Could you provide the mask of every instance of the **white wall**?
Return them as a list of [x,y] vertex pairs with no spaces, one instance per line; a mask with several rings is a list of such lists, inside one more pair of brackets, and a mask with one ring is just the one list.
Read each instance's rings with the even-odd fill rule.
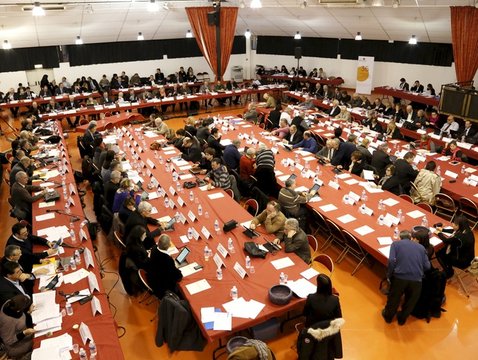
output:
[[11,88],[17,89],[19,83],[23,83],[21,84],[25,85],[27,84],[27,76],[25,71],[17,71],[13,72],[6,72],[0,73],[0,91],[5,92],[6,92]]

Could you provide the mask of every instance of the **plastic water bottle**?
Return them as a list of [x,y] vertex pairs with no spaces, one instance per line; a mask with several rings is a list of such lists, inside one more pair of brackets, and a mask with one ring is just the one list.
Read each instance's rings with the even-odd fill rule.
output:
[[97,354],[97,348],[95,342],[92,340],[91,339],[89,344],[90,356],[90,360],[96,360]]
[[159,156],[159,163],[162,164],[164,163],[163,157],[161,156]]
[[66,301],[65,309],[68,316],[72,316],[73,314],[73,309],[71,304],[67,302]]
[[249,256],[246,256],[245,261],[245,266],[248,270],[251,266],[251,260]]
[[396,240],[400,239],[399,238],[399,231],[398,227],[395,227],[393,235],[393,239]]
[[173,181],[176,182],[177,181],[179,176],[178,175],[176,171],[173,171]]
[[403,213],[401,209],[399,209],[397,213],[397,217],[399,220],[401,224],[403,222],[402,217],[403,217]]
[[233,300],[236,300],[238,297],[238,291],[236,286],[234,286],[231,288],[230,295]]
[[174,216],[177,223],[178,222],[180,221],[180,216],[179,212],[176,212]]
[[74,257],[73,255],[70,259],[70,267],[72,271],[75,271],[77,269],[76,262],[74,258]]
[[228,249],[230,253],[234,253],[235,252],[234,245],[232,238],[229,238],[228,241]]
[[193,237],[193,235],[192,228],[189,227],[188,229],[187,236],[190,241]]
[[364,203],[365,202],[368,200],[367,194],[365,190],[363,190],[361,195],[361,199]]
[[349,204],[349,195],[347,194],[345,194],[343,198],[343,203],[347,205]]
[[189,199],[191,202],[194,201],[194,194],[192,190],[191,190],[189,194]]
[[381,199],[380,199],[378,204],[378,208],[379,210],[383,210],[384,208],[383,200]]
[[209,261],[209,255],[210,255],[209,251],[210,251],[207,245],[206,245],[204,249],[204,257],[205,261]]
[[464,164],[461,169],[461,173],[464,174],[465,172],[465,170],[466,168]]
[[75,231],[74,231],[72,223],[70,223],[70,228],[69,232],[71,239],[72,244],[76,244],[76,238]]
[[80,254],[78,250],[75,250],[74,255],[74,260],[76,264],[77,265],[81,264],[81,258]]
[[383,225],[383,221],[384,217],[383,214],[379,216],[378,221],[378,225]]
[[223,275],[222,270],[221,268],[218,268],[216,272],[216,274],[217,280],[221,280],[223,279]]
[[421,226],[426,227],[428,227],[428,220],[426,216],[425,215],[422,219]]
[[167,208],[169,208],[170,204],[169,206],[169,199],[166,197],[165,196],[164,202],[164,206]]
[[290,170],[293,172],[295,169],[295,162],[291,162],[290,165]]
[[285,275],[282,271],[280,274],[280,284],[283,285],[284,285],[286,281],[285,280]]
[[219,221],[216,219],[214,223],[214,229],[216,233],[219,233],[220,231]]
[[88,360],[87,354],[85,350],[82,348],[80,348],[79,353],[79,359],[82,360]]
[[203,212],[203,210],[201,204],[199,204],[198,207],[198,215],[201,216],[202,216]]

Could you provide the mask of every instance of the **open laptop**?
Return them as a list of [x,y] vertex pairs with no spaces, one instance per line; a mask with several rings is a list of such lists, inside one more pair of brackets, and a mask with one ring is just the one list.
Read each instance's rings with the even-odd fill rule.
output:
[[283,144],[284,149],[290,152],[293,150],[293,146],[288,144]]
[[244,234],[251,239],[259,236],[259,234],[253,230],[248,227],[247,227],[243,225],[244,230],[243,233]]
[[175,259],[175,264],[177,268],[180,268],[184,266],[188,265],[188,263],[187,259],[186,259],[190,252],[190,249],[187,247],[183,247],[182,249]]

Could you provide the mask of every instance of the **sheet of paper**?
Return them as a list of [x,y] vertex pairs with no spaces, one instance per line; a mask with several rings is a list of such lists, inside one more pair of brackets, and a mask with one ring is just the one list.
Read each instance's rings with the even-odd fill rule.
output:
[[319,202],[322,201],[322,198],[318,196],[315,196],[311,198],[308,202],[309,203]]
[[390,237],[378,237],[377,239],[380,245],[389,245],[393,243],[393,239]]
[[313,284],[309,281],[303,278],[301,278],[295,281],[288,281],[286,285],[299,297],[302,298],[307,298],[308,295],[311,294],[315,293],[317,290],[317,286]]
[[342,179],[347,179],[351,177],[352,176],[348,173],[344,173],[337,175],[337,178]]
[[39,204],[39,208],[45,208],[55,206],[55,201],[50,201],[52,202],[40,202]]
[[226,303],[222,304],[223,308],[234,317],[241,318],[249,318],[248,310],[247,308],[248,304],[243,297],[238,298],[238,299],[230,301]]
[[212,200],[222,198],[224,197],[224,194],[222,192],[218,192],[216,193],[208,194],[208,197]]
[[215,320],[215,316],[216,310],[214,307],[204,307],[202,308],[201,309],[201,322],[204,323],[212,322]]
[[197,272],[202,271],[202,269],[194,269],[198,264],[195,262],[194,262],[180,268],[181,274],[182,272],[183,277],[186,277]]
[[271,264],[275,267],[274,268],[278,270],[289,267],[294,265],[294,263],[289,257],[286,257],[272,261],[271,260]]
[[387,206],[391,207],[399,203],[400,202],[392,198],[388,198],[384,200],[383,199],[383,204],[385,204]]
[[200,292],[204,291],[211,288],[210,284],[208,282],[206,279],[203,279],[187,285],[186,286],[187,290],[189,291],[190,295],[193,295]]
[[436,246],[442,243],[442,240],[435,236],[431,237],[429,241],[432,246]]
[[357,233],[362,236],[364,236],[370,233],[374,232],[374,229],[366,225],[363,226],[358,228],[354,230]]
[[34,328],[37,332],[47,330],[51,330],[49,329],[60,327],[61,329],[62,322],[62,318],[61,313],[56,317],[52,318],[40,322],[35,325]]
[[458,177],[458,174],[448,170],[446,170],[444,175],[452,178],[455,179]]
[[388,246],[377,249],[388,259],[390,255],[390,250],[391,246],[390,245]]
[[415,211],[409,212],[408,211],[407,215],[414,219],[420,218],[425,216],[425,214],[418,210],[413,210]]
[[67,302],[71,304],[80,300],[92,294],[88,288],[85,289],[81,290],[78,293],[78,295],[72,296],[70,296],[67,300]]
[[318,275],[320,273],[313,268],[310,268],[300,273],[301,276],[308,280],[309,280],[314,277]]
[[47,220],[55,218],[55,213],[45,213],[47,214],[38,215],[35,217],[36,221],[40,222],[41,221]]
[[65,283],[69,283],[74,284],[79,281],[87,277],[89,273],[86,269],[82,268],[78,270],[63,276],[63,279]]
[[232,329],[232,315],[228,313],[216,313],[216,317],[215,317],[213,330],[227,331],[231,331]]
[[363,170],[363,178],[366,180],[373,181],[375,180],[374,173],[372,170]]
[[356,220],[356,218],[349,214],[347,214],[337,218],[337,220],[338,220],[343,223],[346,224]]
[[349,179],[343,182],[346,183],[348,185],[354,185],[359,183],[359,181],[353,178],[351,179]]
[[324,205],[320,207],[319,208],[324,212],[328,212],[332,211],[337,210],[337,207],[335,205],[331,204],[326,204],[328,205]]

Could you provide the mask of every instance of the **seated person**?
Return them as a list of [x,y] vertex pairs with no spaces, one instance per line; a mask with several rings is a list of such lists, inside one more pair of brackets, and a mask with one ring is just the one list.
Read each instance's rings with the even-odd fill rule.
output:
[[[125,224],[124,233],[124,238],[127,239],[129,234],[134,227],[138,225],[142,226],[147,230],[147,235],[144,244],[146,249],[150,249],[155,243],[154,238],[161,234],[162,228],[164,224],[162,224],[157,220],[150,217],[152,210],[152,205],[145,201],[141,201],[138,206],[136,210],[132,212],[130,216],[127,220]],[[158,228],[153,231],[149,230],[148,224],[159,226]]]
[[348,170],[351,162],[351,157],[352,153],[356,150],[356,146],[355,142],[357,141],[357,135],[351,134],[346,142],[341,142],[337,139],[332,139],[333,141],[332,145],[335,151],[332,159],[330,163],[334,166],[347,170]]
[[2,264],[0,271],[0,307],[4,305],[5,302],[17,295],[25,295],[31,298],[32,292],[27,289],[23,284],[25,281],[30,279],[30,274],[24,274],[20,264],[16,262],[7,261]]
[[241,180],[245,181],[246,182],[250,181],[250,176],[255,174],[255,168],[254,168],[256,152],[254,148],[248,148],[245,154],[241,156],[239,168],[239,173]]
[[247,111],[243,114],[243,118],[248,121],[255,123],[257,123],[258,119],[258,114],[256,110],[256,106],[255,104],[251,102],[248,106]]
[[391,120],[387,125],[386,136],[392,139],[402,139],[402,136],[400,130],[396,124],[397,123],[393,120]]
[[376,169],[377,173],[379,176],[379,178],[381,178],[385,175],[385,171],[387,166],[392,163],[392,162],[388,153],[388,145],[387,143],[383,143],[378,146],[376,151],[373,152],[371,162],[371,166],[372,166]]
[[250,228],[254,230],[259,225],[263,224],[265,228],[267,233],[271,234],[272,233],[278,236],[283,232],[286,219],[284,215],[280,210],[280,205],[275,201],[270,201],[267,205],[266,209],[258,215],[251,221]]
[[218,157],[222,157],[225,146],[220,143],[221,139],[221,135],[219,131],[219,129],[214,127],[213,129],[212,127],[211,133],[207,139],[207,143],[209,147],[213,148],[216,152],[216,156]]
[[205,181],[209,182],[208,186],[208,190],[210,190],[214,187],[225,189],[231,188],[230,176],[226,167],[222,162],[220,158],[214,158],[211,163],[212,170],[208,172],[206,176]]
[[[13,212],[15,216],[19,219],[29,221],[27,222],[32,223],[32,204],[38,200],[42,198],[47,194],[48,190],[41,187],[37,186],[28,185],[29,178],[27,174],[23,171],[19,171],[16,175],[16,181],[11,187],[11,203],[14,209]],[[35,191],[40,191],[37,195],[32,196],[31,193]]]
[[157,297],[161,299],[165,295],[166,291],[171,291],[179,295],[179,289],[177,283],[182,280],[182,272],[175,266],[175,262],[167,252],[171,245],[171,241],[169,236],[163,233],[159,238],[156,246],[152,247],[149,263],[149,268],[147,272],[147,277],[153,291]]
[[285,138],[288,134],[289,136],[289,131],[290,129],[286,119],[284,118],[282,119],[280,119],[280,121],[279,128],[271,132],[271,134],[277,136],[281,139]]
[[473,127],[471,120],[467,120],[466,122],[465,120],[465,126],[463,130],[460,135],[461,141],[469,143],[474,144],[476,143],[478,131]]
[[429,161],[424,168],[420,170],[414,182],[415,187],[412,187],[411,194],[414,203],[421,203],[423,202],[433,206],[434,205],[435,195],[440,192],[441,186],[442,185],[441,176],[435,173],[436,165],[435,161]]
[[270,94],[266,93],[264,93],[264,100],[266,100],[265,107],[268,108],[272,108],[272,109],[276,107],[276,101],[274,97]]
[[338,115],[340,112],[341,111],[339,105],[340,105],[338,100],[334,100],[332,103],[332,106],[328,113],[328,114],[330,117],[334,117]]
[[127,178],[121,179],[120,185],[116,192],[114,196],[112,210],[113,213],[119,212],[126,198],[130,197],[134,197],[135,192],[139,190],[138,186],[131,180]]
[[302,148],[303,151],[309,152],[314,154],[318,151],[318,146],[317,142],[310,131],[305,131],[303,135],[303,140],[293,145],[294,149],[298,148]]
[[181,156],[183,160],[194,162],[198,162],[202,160],[201,150],[198,144],[192,139],[188,137],[185,137],[182,142],[182,152]]
[[418,174],[418,170],[416,168],[414,164],[415,154],[410,151],[404,155],[403,159],[397,159],[394,164],[395,168],[395,173],[400,179],[400,183],[402,188],[402,192],[408,194],[410,193],[411,183],[414,182]]
[[239,148],[241,144],[241,140],[237,139],[233,139],[235,140],[232,140],[232,144],[226,145],[224,150],[223,157],[225,165],[230,169],[236,170],[240,167],[239,166],[241,155],[238,149]]
[[362,153],[358,150],[355,150],[351,155],[351,164],[349,168],[349,172],[360,177],[365,167],[365,163],[362,159],[363,157]]
[[[217,81],[214,87],[214,91],[218,93],[223,93],[225,92],[225,88],[223,84],[219,81]],[[221,97],[223,98],[218,98],[216,99],[221,106],[224,106],[227,99],[226,97]]]
[[215,158],[215,154],[216,154],[215,150],[211,148],[206,148],[199,163],[193,165],[192,168],[195,169],[201,169],[200,174],[205,174],[210,171],[212,170],[211,163],[211,161]]
[[442,155],[448,156],[450,157],[450,161],[463,161],[464,156],[462,152],[458,147],[456,141],[452,141],[448,143],[447,143],[442,151]]
[[104,194],[105,204],[108,208],[108,209],[112,211],[116,193],[120,186],[120,182],[122,178],[121,174],[122,173],[116,170],[111,172],[110,180],[106,183],[104,185]]
[[293,252],[303,260],[307,264],[311,263],[311,257],[310,248],[308,243],[307,236],[303,230],[299,226],[298,219],[290,218],[285,221],[283,233],[274,240],[274,244],[279,244],[284,241],[285,249],[285,253]]
[[283,141],[291,145],[294,145],[302,141],[303,139],[303,137],[302,132],[299,131],[296,125],[291,125],[289,129],[289,135],[285,137]]
[[385,176],[382,177],[379,181],[378,185],[381,186],[382,190],[386,190],[389,191],[398,196],[402,193],[400,182],[401,179],[395,174],[395,166],[393,165],[388,165],[386,168],[385,172]]
[[292,216],[297,218],[306,216],[307,212],[306,208],[300,205],[307,203],[316,193],[316,191],[304,192],[299,193],[295,191],[296,187],[296,181],[293,179],[287,179],[285,183],[285,187],[279,191],[278,201],[281,206],[284,210],[288,216]]
[[453,133],[455,133],[459,131],[459,126],[458,122],[455,121],[453,116],[452,115],[448,116],[447,121],[442,127],[440,130],[440,135],[444,137],[453,137]]
[[340,108],[340,113],[335,116],[335,119],[342,120],[349,122],[352,120],[350,112],[347,109],[345,105],[342,105],[338,108]]

